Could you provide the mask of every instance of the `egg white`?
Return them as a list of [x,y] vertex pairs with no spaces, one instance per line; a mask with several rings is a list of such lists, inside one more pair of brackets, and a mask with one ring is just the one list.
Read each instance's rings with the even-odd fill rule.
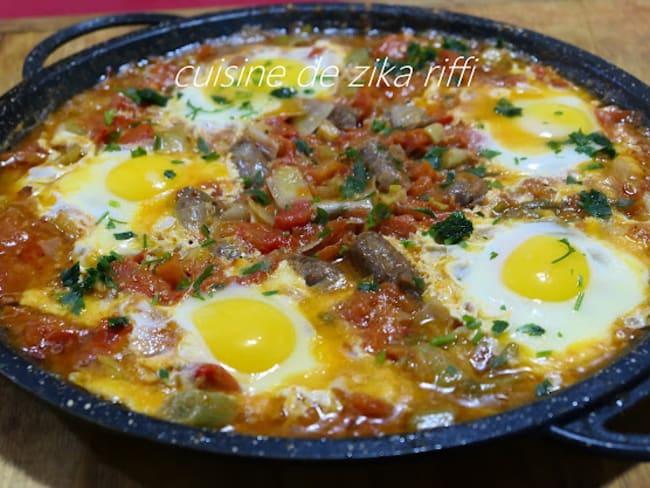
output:
[[[436,295],[449,307],[452,314],[461,320],[464,314],[475,316],[482,320],[482,332],[489,334],[493,320],[505,320],[510,324],[506,332],[498,336],[500,341],[513,342],[523,345],[530,357],[541,351],[553,351],[554,358],[570,348],[600,341],[606,342],[611,339],[614,325],[617,319],[635,315],[640,307],[648,301],[648,270],[638,259],[619,250],[601,240],[597,240],[575,228],[545,221],[538,221],[496,226],[487,225],[477,226],[466,247],[425,244],[420,268],[429,274]],[[537,235],[546,235],[568,240],[577,250],[585,255],[590,271],[590,278],[580,305],[576,311],[576,296],[564,301],[550,302],[521,296],[505,286],[501,280],[503,263],[520,244]],[[545,333],[535,337],[517,329],[530,322],[545,328]]]
[[[258,287],[247,287],[232,285],[224,290],[216,292],[211,297],[201,300],[191,297],[169,310],[174,319],[182,328],[184,333],[178,348],[178,357],[187,364],[202,363],[219,364],[231,373],[240,384],[243,392],[252,394],[271,391],[282,386],[285,379],[296,375],[305,374],[317,367],[318,363],[311,353],[315,333],[311,324],[299,311],[294,300],[280,294],[265,296]],[[284,314],[293,325],[296,337],[296,343],[292,352],[285,360],[265,371],[257,373],[247,373],[239,371],[222,362],[214,356],[192,320],[192,315],[200,308],[214,302],[233,298],[242,298],[263,302],[276,308]],[[220,324],[224,326],[235,326],[238,324]]]
[[[270,80],[271,86],[243,76],[241,85],[238,81],[232,82],[227,79],[216,82],[209,72],[216,73],[215,65],[202,64],[198,66],[182,80],[182,87],[161,111],[170,121],[181,120],[207,134],[227,128],[240,128],[248,121],[280,110],[287,100],[270,95],[271,89],[285,87],[293,89],[298,97],[326,97],[335,94],[338,76],[323,82],[319,77],[327,67],[342,69],[347,48],[326,40],[319,40],[311,47],[290,47],[259,45],[241,50],[237,55],[247,60],[243,67],[262,66],[266,69],[264,80]],[[270,70],[276,67],[283,67],[283,61],[299,64],[304,74],[300,79],[278,76],[267,78]],[[232,59],[225,57],[221,63],[222,69],[230,65]],[[318,49],[318,55],[313,55],[314,49]],[[223,87],[221,83],[235,85]],[[215,96],[223,102],[214,101]]]
[[[81,236],[76,240],[73,255],[84,265],[92,265],[92,260],[96,255],[107,254],[113,251],[123,255],[135,254],[143,249],[145,232],[151,244],[155,241],[172,247],[183,239],[182,229],[178,229],[170,208],[163,203],[177,190],[178,184],[170,184],[169,188],[160,188],[160,192],[150,197],[135,201],[123,198],[108,188],[107,179],[112,170],[131,160],[138,164],[146,164],[147,159],[132,158],[131,151],[122,150],[85,156],[75,164],[66,166],[52,165],[34,167],[18,182],[17,187],[29,186],[37,200],[39,214],[52,219],[62,214],[77,226]],[[186,163],[170,166],[182,179],[207,177],[214,173],[214,179],[225,182],[240,180],[232,175],[234,169],[226,162],[215,161],[208,163],[199,159],[196,163],[206,175],[200,175],[189,166],[198,155],[190,155],[182,158]],[[128,239],[117,239],[116,234],[132,231],[136,236]],[[142,221],[142,210],[146,207],[149,211],[146,223]],[[174,156],[160,155],[163,159],[171,161]]]

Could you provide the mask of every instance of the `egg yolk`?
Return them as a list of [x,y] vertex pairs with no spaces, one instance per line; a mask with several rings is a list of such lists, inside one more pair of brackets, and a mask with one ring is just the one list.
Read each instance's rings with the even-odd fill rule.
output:
[[503,265],[501,276],[502,282],[511,290],[521,296],[548,302],[558,302],[567,300],[574,297],[587,286],[589,279],[589,268],[586,256],[571,246],[568,240],[560,239],[554,236],[540,235],[531,238],[521,244],[508,256]]
[[106,179],[106,186],[115,195],[128,201],[138,201],[150,198],[175,186],[174,181],[176,173],[170,161],[163,157],[152,155],[147,155],[128,160],[118,165],[109,172]]
[[281,363],[289,357],[296,345],[296,334],[292,321],[277,308],[265,302],[243,298],[231,298],[206,305],[195,311],[192,316],[193,323],[201,334],[215,358],[238,371],[245,373],[258,373],[266,371]]
[[190,164],[186,163],[181,165],[173,164],[171,159],[156,155],[147,155],[129,159],[114,168],[108,173],[105,183],[107,188],[115,195],[129,201],[140,201],[149,199],[168,190],[202,182],[224,176],[226,172],[225,166],[218,162]]
[[[587,115],[578,108],[558,103],[546,103],[542,101],[529,104],[521,104],[522,115],[517,117],[506,117],[491,113],[490,122],[490,130],[493,137],[504,147],[529,154],[539,154],[551,151],[546,143],[551,140],[565,139],[570,133],[579,129],[586,133],[592,132],[594,128],[593,124]],[[516,106],[518,102],[513,102]]]

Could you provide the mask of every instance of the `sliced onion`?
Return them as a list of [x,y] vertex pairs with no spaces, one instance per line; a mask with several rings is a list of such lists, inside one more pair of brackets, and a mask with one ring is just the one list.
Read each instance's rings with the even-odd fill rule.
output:
[[292,124],[302,137],[313,133],[327,118],[335,107],[334,103],[310,99],[305,99],[303,102],[305,114],[297,117],[293,119]]
[[221,213],[220,218],[221,220],[230,221],[245,221],[249,219],[250,215],[249,207],[242,202],[236,202]]
[[311,193],[307,184],[298,168],[291,166],[280,166],[272,171],[271,175],[267,180],[267,184],[276,204],[280,208],[284,208],[299,199],[312,198]]
[[423,108],[414,105],[394,104],[388,110],[389,118],[392,126],[404,129],[411,129],[425,125],[431,120]]
[[373,205],[370,199],[361,199],[363,200],[349,201],[343,201],[339,200],[329,201],[323,201],[316,203],[317,207],[321,208],[327,212],[331,216],[336,216],[344,214],[352,210],[365,210],[372,211]]
[[271,210],[271,206],[263,206],[257,203],[250,195],[247,199],[248,206],[256,220],[269,224],[269,225],[273,225],[275,220],[275,216]]
[[247,138],[256,143],[261,147],[270,159],[274,159],[277,155],[279,148],[279,143],[273,137],[269,136],[267,126],[260,123],[258,124],[252,124],[247,127],[246,132]]

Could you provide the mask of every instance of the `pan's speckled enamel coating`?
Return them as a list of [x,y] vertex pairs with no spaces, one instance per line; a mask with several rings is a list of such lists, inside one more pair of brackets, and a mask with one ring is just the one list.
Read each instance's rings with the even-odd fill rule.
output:
[[[485,19],[442,11],[398,6],[331,3],[274,6],[226,11],[190,18],[181,18],[160,14],[128,14],[103,17],[69,27],[42,42],[27,57],[23,72],[26,79],[0,98],[0,150],[6,150],[64,101],[95,84],[108,68],[116,68],[125,63],[168,52],[185,45],[233,33],[250,24],[266,28],[281,28],[300,21],[325,29],[397,31],[406,26],[416,30],[436,29],[473,38],[500,38],[556,68],[562,74],[606,101],[642,113],[643,124],[650,125],[650,87],[605,61],[579,49],[537,33]],[[614,363],[586,380],[532,404],[479,420],[443,428],[406,434],[369,438],[337,439],[298,439],[252,436],[188,427],[159,420],[134,412],[90,394],[37,367],[0,342],[0,373],[48,403],[70,414],[111,430],[168,444],[217,453],[269,458],[322,460],[378,458],[449,449],[484,442],[534,429],[545,429],[569,441],[611,453],[650,459],[650,436],[614,434],[605,428],[606,421],[650,392],[650,337],[646,336]],[[156,25],[102,43],[45,68],[40,66],[54,48],[79,35],[110,26],[136,24]]]

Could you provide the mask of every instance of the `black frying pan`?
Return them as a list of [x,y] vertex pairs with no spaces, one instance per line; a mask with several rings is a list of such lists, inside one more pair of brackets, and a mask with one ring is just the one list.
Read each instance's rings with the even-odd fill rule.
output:
[[[607,101],[642,113],[644,124],[650,125],[650,87],[603,60],[579,49],[540,34],[493,21],[449,12],[387,5],[331,4],[273,6],[226,11],[190,18],[159,14],[130,14],[102,17],[71,26],[44,40],[26,58],[23,68],[24,80],[0,98],[0,150],[8,149],[60,104],[77,93],[94,85],[107,69],[153,55],[159,55],[191,43],[234,33],[251,24],[266,28],[281,28],[300,21],[322,28],[377,29],[381,31],[397,31],[407,26],[416,30],[436,29],[473,38],[500,38],[535,56],[544,63],[554,66],[564,75]],[[211,452],[271,458],[315,459],[376,458],[448,449],[484,442],[534,429],[543,430],[567,441],[610,453],[650,459],[650,436],[616,433],[608,428],[608,423],[622,411],[650,394],[650,336],[645,336],[614,363],[582,382],[534,403],[493,416],[453,426],[414,433],[368,438],[307,440],[243,435],[189,427],[170,423],[129,411],[118,405],[100,399],[37,367],[0,342],[0,373],[48,403],[68,413],[112,430],[160,442]],[[85,33],[113,26],[145,24],[151,26],[97,45],[43,69],[43,62],[56,47]]]

